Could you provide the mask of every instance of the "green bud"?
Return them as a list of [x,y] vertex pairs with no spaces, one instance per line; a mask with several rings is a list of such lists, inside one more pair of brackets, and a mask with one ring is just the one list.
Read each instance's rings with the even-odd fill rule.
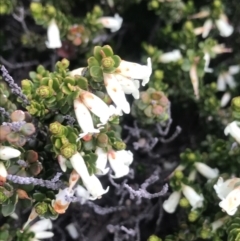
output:
[[220,2],[222,1],[216,0],[213,2],[213,6],[217,8],[221,7],[222,3]]
[[107,147],[108,143],[108,136],[104,133],[100,133],[97,138],[97,145],[102,148]]
[[103,67],[106,69],[108,69],[114,67],[114,60],[110,57],[105,57],[107,58],[103,58],[101,62]]
[[120,141],[116,141],[113,145],[113,147],[117,150],[124,150],[126,148],[126,144],[124,142]]
[[181,198],[179,204],[182,208],[188,208],[190,206],[189,201],[185,198]]
[[60,136],[64,134],[64,129],[65,129],[63,125],[62,125],[58,122],[57,121],[55,122],[50,124],[49,129],[51,133],[55,136]]
[[195,222],[198,218],[199,217],[199,213],[195,211],[191,211],[188,216],[188,220],[191,222]]
[[186,21],[185,24],[185,26],[184,26],[186,30],[188,30],[192,31],[194,27],[193,28],[193,23],[190,21]]
[[32,12],[39,13],[39,15],[42,11],[43,7],[41,3],[37,2],[31,2],[30,7],[30,8]]
[[184,176],[183,172],[178,170],[174,172],[174,176],[179,180],[181,180]]
[[48,14],[51,15],[55,15],[56,14],[56,10],[54,6],[50,5],[47,5],[46,8]]
[[67,69],[68,68],[70,64],[69,60],[68,60],[64,58],[65,59],[62,59],[61,63],[64,69]]
[[37,214],[41,216],[41,215],[45,214],[48,210],[48,206],[47,203],[43,202],[40,203],[39,203],[35,206],[35,210]]
[[6,193],[6,189],[4,187],[0,186],[0,204],[4,203],[9,197]]
[[148,239],[147,241],[161,241],[163,240],[155,235],[151,235]]
[[76,149],[76,145],[69,143],[65,145],[60,149],[60,151],[61,155],[68,159],[72,157],[76,152],[77,148]]
[[203,239],[207,239],[210,238],[211,231],[209,230],[211,229],[202,229],[200,233],[200,237]]
[[46,86],[41,86],[36,90],[36,94],[40,97],[44,99],[49,98],[54,94],[54,92],[50,87]]
[[162,80],[164,77],[164,72],[160,70],[156,70],[154,73],[154,77],[159,80]]
[[33,84],[30,80],[26,79],[25,79],[21,81],[21,85],[24,92],[29,93],[31,93],[31,90],[33,86]]
[[191,153],[187,154],[187,159],[192,162],[196,161],[197,158],[195,154],[194,153]]

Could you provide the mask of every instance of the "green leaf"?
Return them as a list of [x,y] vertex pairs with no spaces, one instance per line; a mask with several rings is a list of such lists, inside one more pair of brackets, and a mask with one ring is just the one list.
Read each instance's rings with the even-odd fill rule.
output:
[[47,196],[41,193],[34,193],[33,195],[33,199],[38,202],[42,202],[46,197]]
[[95,144],[93,140],[93,139],[89,141],[85,141],[83,142],[84,150],[89,151],[93,150],[95,148]]
[[113,53],[114,55],[112,48],[108,45],[106,45],[102,47],[102,51],[104,52],[107,57],[113,56]]
[[67,104],[63,106],[60,110],[62,114],[67,114],[69,111],[71,107],[72,106],[70,106]]
[[117,55],[113,55],[112,58],[114,61],[115,62],[114,67],[116,68],[120,65],[121,61],[121,58]]
[[99,46],[95,46],[93,52],[94,57],[96,58],[98,62],[100,62],[102,58],[101,54],[100,53],[100,52],[102,48]]
[[6,217],[13,213],[15,210],[18,199],[18,197],[17,193],[14,193],[12,197],[10,197],[6,203],[2,204],[2,214],[5,218]]
[[0,233],[0,241],[4,241],[8,240],[9,236],[9,231],[7,230],[1,230]]
[[61,91],[65,94],[67,95],[71,94],[72,91],[66,86],[64,86],[66,85],[62,86]]
[[90,67],[95,66],[100,66],[99,62],[98,61],[95,57],[91,57],[86,61],[88,62],[88,66]]
[[32,71],[30,71],[29,74],[29,76],[32,80],[36,78],[36,72]]
[[99,78],[103,79],[103,75],[102,70],[100,66],[93,66],[89,68],[90,71],[90,75],[94,78],[96,78],[101,79]]
[[54,142],[54,146],[58,149],[60,149],[62,145],[61,140],[60,139],[56,139],[55,144]]

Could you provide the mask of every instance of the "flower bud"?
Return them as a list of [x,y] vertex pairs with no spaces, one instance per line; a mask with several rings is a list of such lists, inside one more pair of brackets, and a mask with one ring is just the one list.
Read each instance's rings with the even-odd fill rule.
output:
[[211,234],[211,233],[210,229],[203,228],[200,233],[200,237],[203,239],[209,239]]
[[21,189],[17,189],[17,193],[19,198],[22,199],[29,199],[30,201],[30,199],[27,193],[25,193],[27,192]]
[[232,99],[231,107],[232,111],[232,115],[234,119],[240,120],[240,96],[238,97],[236,97]]
[[61,155],[68,159],[72,157],[76,151],[77,150],[76,145],[69,143],[67,144],[66,144],[62,147],[60,151]]
[[191,211],[188,216],[188,220],[191,222],[195,222],[198,218],[199,217],[199,213],[195,211]]
[[32,12],[39,14],[42,12],[43,7],[41,3],[35,2],[31,2],[30,8]]
[[117,150],[124,150],[126,148],[126,144],[124,142],[120,141],[116,141],[113,145],[113,147]]
[[151,235],[148,239],[148,241],[161,241],[163,240],[155,235]]
[[181,180],[184,176],[183,172],[179,170],[177,170],[174,172],[174,176],[178,179]]
[[64,126],[60,124],[60,123],[56,121],[56,122],[50,124],[49,129],[51,133],[55,136],[62,136],[64,133]]
[[181,198],[179,204],[182,208],[186,208],[190,207],[190,205],[189,201],[185,198]]
[[114,60],[110,57],[105,57],[107,58],[103,58],[102,61],[102,66],[107,69],[114,67]]
[[21,110],[15,110],[17,111],[12,112],[10,117],[12,121],[13,122],[24,121],[25,119],[25,113]]
[[0,186],[0,204],[4,203],[9,197],[10,196],[6,195],[5,191],[6,191],[4,187]]
[[35,210],[37,214],[41,216],[41,215],[45,214],[48,210],[48,206],[47,203],[43,202],[38,203],[35,207]]
[[49,98],[53,95],[53,90],[49,88],[51,87],[45,86],[40,86],[36,91],[36,93],[39,97],[44,99]]
[[102,148],[107,147],[108,143],[108,136],[104,133],[100,133],[97,138],[97,145]]

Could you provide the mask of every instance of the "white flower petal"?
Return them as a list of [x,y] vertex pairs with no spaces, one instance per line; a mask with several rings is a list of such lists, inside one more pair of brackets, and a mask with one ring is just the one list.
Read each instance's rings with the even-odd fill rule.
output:
[[224,131],[225,135],[229,135],[230,134],[235,140],[236,141],[240,144],[240,127],[239,127],[237,122],[235,121],[234,121],[229,124],[228,125],[225,129]]
[[39,221],[38,221],[32,225],[29,229],[31,231],[35,233],[50,229],[52,228],[52,223],[50,219],[43,219]]
[[205,53],[204,56],[205,64],[204,68],[204,72],[208,73],[212,73],[213,71],[213,69],[209,68],[211,58],[209,53]]
[[111,32],[115,32],[119,30],[121,28],[123,20],[122,17],[121,17],[117,14],[115,14],[114,17],[102,17],[98,19],[98,22],[102,24],[105,28],[107,28],[111,30]]
[[99,129],[95,129],[93,123],[92,117],[88,109],[82,102],[80,99],[75,99],[74,102],[74,110],[77,121],[83,132],[81,135],[80,133],[81,137],[82,137],[90,133],[99,133],[100,131]]
[[58,158],[58,162],[62,171],[65,172],[66,172],[67,168],[66,163],[67,159],[61,155],[58,155],[57,160]]
[[6,178],[8,174],[5,166],[3,162],[0,162],[0,180],[1,182],[5,182],[6,180]]
[[80,67],[82,68],[75,69],[70,72],[70,75],[73,76],[78,75],[82,76],[82,73],[85,68],[86,67]]
[[218,169],[214,169],[203,163],[199,162],[195,162],[194,164],[199,173],[205,177],[209,179],[211,179],[215,178],[219,175],[219,171]]
[[78,181],[80,177],[78,173],[74,170],[72,170],[72,171],[69,178],[69,190],[72,190],[74,186],[75,186]]
[[239,205],[240,205],[240,186],[238,186],[238,187],[231,191],[227,196],[227,197],[220,202],[219,205],[223,210],[227,212],[227,214],[232,216],[233,215],[235,214],[237,210]]
[[181,196],[181,192],[177,191],[174,191],[169,197],[168,199],[164,201],[163,205],[163,209],[168,213],[174,213],[179,203]]
[[82,205],[89,199],[90,195],[88,191],[83,187],[80,185],[78,185],[75,190],[75,194],[76,196],[81,198],[81,203]]
[[97,96],[87,91],[82,91],[80,95],[80,97],[85,106],[94,114],[100,118],[101,123],[106,124],[106,123],[110,117],[111,113],[108,105],[101,99]]
[[193,188],[187,185],[182,184],[182,189],[183,195],[187,198],[189,202],[192,207],[193,210],[197,208],[199,208],[203,207],[203,203],[204,199],[202,195],[198,194]]
[[26,223],[24,224],[23,229],[25,229],[30,223],[31,222],[36,218],[38,217],[38,215],[35,210],[35,207],[33,207],[30,214]]
[[95,174],[101,175],[105,175],[107,172],[108,174],[109,168],[106,168],[107,162],[107,152],[105,152],[102,148],[98,147],[97,147],[95,151],[95,153],[98,157],[96,163],[97,173]]
[[221,99],[220,105],[221,107],[225,107],[229,102],[231,99],[231,93],[229,92],[225,92]]
[[123,112],[127,114],[130,113],[130,106],[126,99],[126,98],[121,86],[115,77],[115,75],[113,74],[109,74],[103,73],[104,79],[104,83],[108,94],[117,107],[117,109],[121,109]]
[[190,72],[189,73],[190,77],[194,92],[196,99],[199,99],[199,80],[197,72],[197,66],[194,62],[194,65],[193,63],[190,69]]
[[130,169],[129,170],[129,165],[130,165],[133,159],[132,157],[132,153],[131,152],[129,153],[126,151],[114,151],[112,150],[108,152],[108,159],[111,167],[115,173],[115,176],[111,176],[114,178],[120,178],[128,174]]
[[217,90],[220,91],[225,91],[226,90],[226,86],[225,77],[224,73],[223,73],[219,75],[217,81]]
[[214,188],[218,197],[222,200],[226,198],[230,192],[236,188],[236,186],[240,184],[240,178],[235,178],[229,179],[225,181],[224,181],[222,177],[219,177],[218,181],[214,186]]
[[39,232],[35,234],[35,238],[40,239],[45,239],[50,238],[54,236],[54,233],[52,232],[46,231],[42,231],[44,232]]
[[55,21],[56,20],[52,20],[49,25],[47,31],[48,41],[46,43],[47,48],[55,49],[56,48],[60,48],[62,45],[60,37],[60,34],[59,29]]
[[90,175],[89,174],[87,167],[83,158],[79,152],[76,152],[70,159],[70,161],[72,165],[75,170],[80,176],[81,180],[88,179]]
[[180,50],[177,49],[170,52],[164,53],[159,57],[159,62],[164,63],[176,62],[177,61],[181,59],[182,57]]
[[121,61],[119,66],[116,71],[116,74],[119,74],[124,76],[128,78],[135,79],[142,79],[142,85],[144,86],[149,82],[150,76],[152,72],[152,67],[151,60],[149,57],[147,60],[147,65],[142,65],[135,63],[122,60]]
[[230,75],[234,75],[239,73],[240,71],[240,66],[238,65],[232,65],[234,66],[229,66],[228,73],[229,71]]
[[212,28],[213,24],[212,20],[210,19],[209,19],[205,21],[203,26],[203,30],[202,37],[205,38],[208,36]]
[[21,154],[22,153],[18,150],[14,148],[7,146],[0,146],[0,159],[3,160],[10,160],[8,159],[19,157]]
[[139,99],[140,96],[139,91],[140,84],[139,80],[130,79],[118,74],[114,75],[120,84],[125,94],[132,94],[135,99]]
[[225,15],[221,15],[219,19],[217,20],[216,21],[216,25],[219,31],[221,36],[224,37],[228,37],[232,34],[234,30],[233,26],[232,26],[229,24],[227,19]]
[[67,230],[72,239],[77,239],[79,236],[79,231],[78,233],[77,229],[73,223],[70,223],[70,224],[66,226],[66,230]]
[[233,76],[228,73],[225,73],[225,80],[229,87],[229,88],[234,89],[236,86],[237,85],[234,78],[233,77]]
[[90,178],[84,179],[83,178],[83,183],[85,187],[86,187],[88,191],[91,195],[89,198],[91,200],[95,200],[97,198],[101,198],[103,194],[107,193],[109,189],[109,186],[104,190],[101,183],[98,178],[94,175],[92,175],[88,177]]

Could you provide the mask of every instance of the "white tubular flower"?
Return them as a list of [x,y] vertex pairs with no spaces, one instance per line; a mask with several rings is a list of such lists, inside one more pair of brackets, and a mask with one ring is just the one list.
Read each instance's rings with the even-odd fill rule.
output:
[[204,23],[203,28],[202,37],[205,38],[208,36],[213,26],[213,23],[211,19],[207,19]]
[[58,193],[58,194],[55,195],[55,200],[52,200],[52,206],[55,211],[60,214],[64,214],[68,207],[71,202],[72,201],[67,199],[71,199],[69,198],[73,197],[74,192],[68,188],[66,188],[62,190],[61,188]]
[[238,122],[236,121],[234,121],[229,124],[227,126],[224,131],[225,136],[226,135],[230,135],[229,134],[235,139],[236,143],[237,141],[240,145],[240,127],[238,126]]
[[181,196],[181,192],[177,191],[174,191],[169,197],[168,199],[164,201],[163,205],[163,209],[168,213],[174,213],[179,203]]
[[225,91],[227,89],[227,85],[230,87],[228,88],[234,89],[236,86],[237,85],[235,80],[233,76],[234,75],[238,73],[239,73],[240,69],[238,65],[234,66],[230,66],[228,70],[222,73],[218,76],[217,83],[217,87],[218,91]]
[[204,199],[201,193],[200,196],[193,188],[187,185],[183,184],[182,185],[182,190],[183,194],[187,199],[192,207],[193,210],[199,208],[203,207],[203,203]]
[[220,105],[221,107],[225,107],[229,102],[231,99],[231,93],[229,92],[225,92],[221,99]]
[[21,154],[22,153],[18,150],[14,148],[7,146],[0,146],[0,160],[10,160],[8,159],[19,157]]
[[199,99],[199,79],[197,73],[197,64],[195,63],[193,63],[190,69],[190,72],[189,73],[191,81],[193,88],[196,99]]
[[81,100],[88,109],[94,114],[99,117],[102,124],[106,124],[106,123],[110,117],[111,113],[111,112],[108,105],[101,99],[95,95],[87,91],[82,91],[80,95],[80,98]]
[[213,71],[213,69],[211,68],[209,68],[211,58],[209,53],[205,52],[203,59],[205,60],[204,71],[204,72],[208,73],[212,73]]
[[105,28],[111,29],[110,30],[111,32],[115,32],[119,30],[121,28],[123,20],[122,17],[119,16],[119,14],[115,14],[114,17],[102,17],[98,19],[98,22],[102,24],[104,27]]
[[116,74],[115,77],[117,79],[121,86],[125,94],[132,94],[132,95],[135,99],[139,99],[140,96],[139,91],[140,84],[139,80],[136,80],[128,78],[118,74]]
[[152,73],[152,65],[151,60],[149,57],[147,60],[147,65],[142,65],[135,63],[122,60],[121,61],[119,67],[117,68],[115,73],[118,74],[122,75],[128,78],[135,79],[143,80],[142,82],[142,86],[144,86],[149,82],[150,76]]
[[128,174],[130,169],[129,170],[129,165],[132,163],[133,159],[133,154],[129,151],[124,150],[118,151],[114,151],[112,150],[108,152],[108,159],[111,167],[115,173],[115,176],[111,175],[114,178],[120,178]]
[[58,155],[57,160],[58,158],[58,162],[62,171],[65,172],[66,172],[67,168],[66,163],[67,159],[61,155]]
[[225,224],[228,219],[228,216],[225,216],[225,217],[218,219],[212,223],[211,222],[212,231],[214,232]]
[[233,190],[234,190],[235,187],[240,185],[240,178],[232,178],[225,181],[224,181],[222,177],[219,177],[218,181],[214,186],[214,188],[218,197],[222,200],[224,200],[229,193]]
[[24,224],[23,229],[25,229],[30,223],[31,222],[36,218],[38,217],[38,215],[35,210],[35,207],[33,207],[30,214],[26,223]]
[[47,30],[48,41],[46,41],[46,44],[47,48],[53,49],[58,48],[60,48],[62,45],[60,37],[60,32],[58,27],[54,19],[50,22],[50,23]]
[[6,178],[8,174],[5,166],[3,162],[0,162],[0,183],[5,183],[6,182]]
[[224,182],[223,178],[221,176],[218,180],[218,181],[214,186],[214,188],[218,196],[222,201],[219,204],[219,205],[227,214],[232,216],[233,215],[236,213],[237,209],[240,204],[240,178],[235,178],[229,179]]
[[228,23],[228,19],[227,19],[226,15],[222,14],[219,19],[215,22],[217,27],[219,31],[221,36],[224,37],[228,37],[232,34],[234,30],[233,26],[232,26]]
[[39,241],[40,239],[44,239],[53,237],[54,235],[54,233],[49,231],[44,231],[47,230],[52,229],[52,223],[50,219],[43,219],[33,224],[29,229],[29,231],[33,232],[35,236],[29,241]]
[[170,52],[164,53],[159,57],[159,62],[164,63],[176,62],[177,61],[181,59],[182,57],[180,50],[177,49]]
[[105,152],[102,148],[98,147],[97,146],[95,153],[98,157],[96,163],[97,175],[104,175],[108,173],[109,169],[110,168],[106,168],[108,156],[107,158],[107,152]]
[[195,162],[194,164],[198,172],[202,175],[208,179],[212,179],[217,177],[219,174],[219,170],[215,168],[216,169],[214,169],[203,163],[199,162]]
[[104,78],[104,82],[107,92],[118,109],[123,111],[123,112],[127,114],[130,113],[130,106],[126,99],[124,92],[120,84],[117,80],[114,74],[109,74],[103,73]]
[[226,49],[225,44],[218,44],[214,46],[213,46],[211,50],[215,53],[218,54],[227,53],[231,53],[232,51],[232,49],[231,48],[227,48]]
[[82,102],[80,99],[75,99],[74,102],[74,110],[77,121],[79,125],[83,132],[79,136],[80,139],[90,133],[98,133],[100,132],[99,129],[95,129],[93,123],[92,117],[88,109]]
[[104,190],[101,183],[98,178],[94,175],[92,175],[87,178],[88,179],[82,179],[83,181],[84,186],[86,187],[91,196],[89,198],[90,200],[94,200],[98,198],[99,199],[101,198],[103,194],[107,193],[109,189],[109,186]]
[[83,187],[80,185],[78,185],[74,191],[75,191],[75,194],[76,196],[81,198],[80,204],[81,202],[82,206],[85,202],[86,203],[87,200],[89,200],[90,195],[88,191]]
[[85,68],[86,67],[80,67],[82,68],[75,69],[70,72],[70,76],[73,76],[78,75],[82,76],[82,73]]
[[81,179],[83,180],[86,179],[86,181],[89,177],[90,176],[88,171],[87,167],[83,158],[79,152],[76,152],[70,159],[70,161],[75,171],[79,174]]

